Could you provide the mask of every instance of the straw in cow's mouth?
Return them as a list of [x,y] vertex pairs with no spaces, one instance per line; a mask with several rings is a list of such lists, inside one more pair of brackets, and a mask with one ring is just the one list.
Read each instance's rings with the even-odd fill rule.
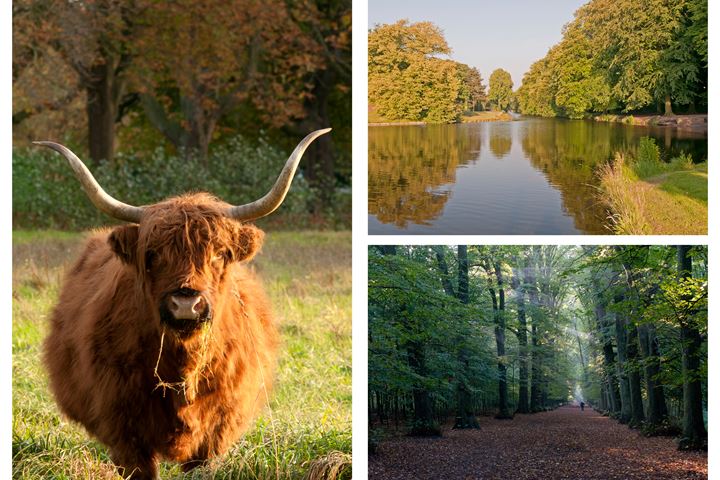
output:
[[[158,356],[154,370],[154,376],[158,380],[154,390],[162,388],[163,399],[168,388],[178,393],[182,392],[186,402],[190,403],[193,401],[198,390],[198,383],[202,375],[206,380],[209,376],[202,374],[207,366],[207,362],[205,357],[208,351],[208,346],[211,338],[210,331],[210,322],[202,323],[200,335],[202,339],[200,345],[199,353],[200,361],[196,361],[193,370],[179,382],[165,382],[160,375],[158,370],[164,347],[164,340],[166,332],[166,326],[162,327]],[[187,388],[189,379],[193,380],[192,389]],[[175,331],[173,333],[179,338],[179,336]]]

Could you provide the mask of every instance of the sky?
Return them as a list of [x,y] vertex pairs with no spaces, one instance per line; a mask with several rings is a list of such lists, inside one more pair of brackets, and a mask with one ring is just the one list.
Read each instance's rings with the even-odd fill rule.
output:
[[378,24],[393,23],[406,17],[410,22],[431,21],[441,29],[452,51],[450,58],[478,69],[486,85],[491,72],[497,68],[503,68],[510,73],[516,89],[521,83],[522,77],[533,62],[545,56],[549,48],[562,39],[562,27],[573,19],[574,12],[589,0],[506,0],[502,1],[478,0],[369,0],[368,10],[369,28]]

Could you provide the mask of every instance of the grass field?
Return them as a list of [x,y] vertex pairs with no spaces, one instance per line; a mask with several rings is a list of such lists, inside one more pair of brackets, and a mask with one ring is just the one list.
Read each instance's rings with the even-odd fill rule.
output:
[[[217,478],[238,479],[351,478],[351,236],[349,232],[269,232],[262,252],[254,263],[265,283],[278,317],[283,341],[273,398],[254,426],[227,456],[189,474],[182,474],[178,466],[163,463],[160,472],[162,478],[186,479]],[[60,415],[47,386],[47,377],[40,360],[41,344],[47,330],[49,312],[58,294],[64,269],[78,252],[82,235],[69,233],[15,231],[13,240],[13,479],[53,478],[58,479],[119,479],[103,445],[89,437],[83,428],[69,422]]]

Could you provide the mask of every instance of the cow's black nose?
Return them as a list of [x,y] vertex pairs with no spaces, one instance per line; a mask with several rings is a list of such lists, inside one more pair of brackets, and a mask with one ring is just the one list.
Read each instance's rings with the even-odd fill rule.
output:
[[198,295],[189,296],[183,295],[173,295],[169,297],[168,308],[173,316],[177,319],[198,319],[204,308],[204,304],[202,296]]

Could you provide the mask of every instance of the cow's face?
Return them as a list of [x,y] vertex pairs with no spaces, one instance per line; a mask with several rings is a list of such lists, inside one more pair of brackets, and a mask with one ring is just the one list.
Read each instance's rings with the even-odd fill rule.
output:
[[238,293],[226,291],[226,277],[231,263],[249,260],[259,249],[262,243],[263,232],[251,225],[244,225],[223,215],[216,205],[199,203],[191,197],[184,197],[149,207],[139,225],[128,225],[116,228],[109,237],[110,246],[122,261],[134,267],[149,303],[157,313],[156,317],[162,325],[170,328],[184,338],[192,336],[205,323],[212,320],[214,310],[222,305],[222,295]]

